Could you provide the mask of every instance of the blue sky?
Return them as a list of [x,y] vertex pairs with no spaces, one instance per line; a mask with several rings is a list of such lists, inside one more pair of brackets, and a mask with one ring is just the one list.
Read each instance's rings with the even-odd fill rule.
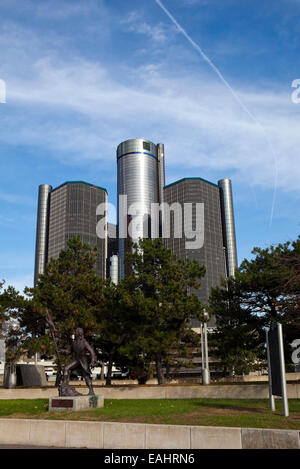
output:
[[300,77],[299,41],[300,37],[300,0],[162,0],[164,5],[188,35],[218,69],[224,81],[175,25],[156,0],[0,0],[0,79],[6,82],[6,103],[0,103],[0,277],[20,289],[33,282],[37,197],[38,184],[48,183],[55,187],[68,180],[82,180],[107,188],[110,203],[116,203],[116,147],[122,140],[139,137],[166,144],[166,182],[170,183],[180,178],[197,176],[215,182],[224,177],[232,178],[235,211],[239,262],[249,257],[253,246],[265,247],[297,238],[300,230],[299,202],[300,174],[299,154],[300,142],[300,105],[291,101],[292,81]]

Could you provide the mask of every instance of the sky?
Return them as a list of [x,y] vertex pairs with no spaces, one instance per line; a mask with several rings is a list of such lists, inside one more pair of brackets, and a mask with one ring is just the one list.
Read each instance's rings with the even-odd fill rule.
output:
[[165,144],[166,184],[185,177],[200,177],[215,183],[220,179],[228,177],[232,180],[239,264],[245,258],[250,259],[253,246],[264,247],[296,239],[300,231],[299,205],[300,201],[300,103],[295,80],[300,79],[300,0],[22,0],[0,0],[0,278],[22,291],[25,285],[32,286],[33,278],[38,185],[49,184],[55,187],[66,181],[81,180],[107,188],[109,202],[116,204],[116,149],[119,143],[130,138],[143,138]]

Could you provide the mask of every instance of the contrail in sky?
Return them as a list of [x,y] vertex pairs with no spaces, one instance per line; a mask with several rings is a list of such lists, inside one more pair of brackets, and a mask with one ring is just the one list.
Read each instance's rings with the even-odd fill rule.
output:
[[276,154],[266,132],[266,131],[262,125],[251,112],[242,101],[224,77],[220,71],[203,51],[199,45],[195,43],[195,42],[167,9],[160,0],[154,0],[166,14],[193,47],[202,57],[209,65],[228,89],[238,103],[241,107],[255,124],[259,126],[272,153],[274,160],[275,172],[274,181],[274,185],[273,198],[271,210],[269,226],[271,227],[273,219],[276,196],[277,186],[278,171]]

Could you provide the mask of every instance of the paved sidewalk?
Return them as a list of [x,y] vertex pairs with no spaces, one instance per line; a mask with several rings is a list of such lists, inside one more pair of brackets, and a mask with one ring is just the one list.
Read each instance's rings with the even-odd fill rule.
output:
[[77,448],[67,448],[55,447],[41,446],[23,445],[12,445],[0,444],[0,449],[48,449],[79,449]]
[[34,446],[12,445],[0,445],[0,449],[47,449],[45,448],[49,449],[51,448],[43,447]]

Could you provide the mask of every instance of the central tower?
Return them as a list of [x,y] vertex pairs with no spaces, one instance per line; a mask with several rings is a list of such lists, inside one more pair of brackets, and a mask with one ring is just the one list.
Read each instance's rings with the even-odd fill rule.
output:
[[160,232],[159,227],[150,226],[151,204],[163,202],[163,188],[165,184],[164,144],[155,144],[148,140],[142,139],[131,139],[120,143],[117,149],[117,158],[118,216],[119,260],[119,277],[124,278],[124,264],[125,252],[128,247],[130,240],[134,242],[140,238],[151,237],[151,233],[156,233]]

